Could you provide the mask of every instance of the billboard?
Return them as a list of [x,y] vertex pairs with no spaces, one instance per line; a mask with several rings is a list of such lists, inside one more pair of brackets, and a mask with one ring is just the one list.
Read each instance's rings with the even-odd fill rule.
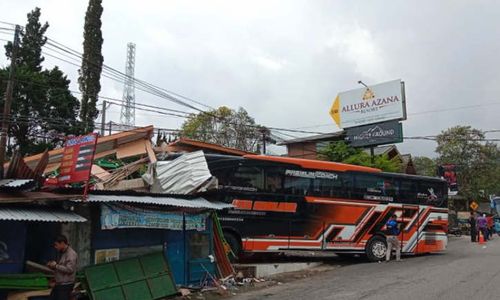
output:
[[340,93],[336,97],[330,110],[330,115],[338,126],[342,129],[393,120],[406,120],[406,108],[404,87],[404,83],[400,79]]
[[403,135],[402,124],[397,121],[388,121],[390,122],[385,122],[368,125],[357,127],[350,128],[346,129],[346,141],[350,143],[351,146],[356,147],[363,147],[387,144],[394,143],[399,143],[403,141]]
[[80,136],[67,139],[66,141],[60,168],[60,175],[58,178],[58,184],[65,184],[86,181],[89,179],[97,140],[97,134],[93,133],[84,136]]
[[446,164],[438,167],[438,173],[440,177],[444,178],[447,182],[448,183],[449,195],[457,195],[458,193],[457,171],[457,166],[453,164]]

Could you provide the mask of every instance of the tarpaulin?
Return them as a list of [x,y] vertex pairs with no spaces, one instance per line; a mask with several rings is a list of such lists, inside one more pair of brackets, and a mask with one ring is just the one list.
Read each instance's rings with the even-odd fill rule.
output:
[[159,229],[180,230],[184,229],[183,223],[185,222],[185,230],[195,230],[202,231],[206,229],[206,222],[207,214],[197,214],[195,215],[171,212],[159,211],[138,208],[126,205],[116,204],[101,204],[101,229],[105,230],[123,228],[150,228]]

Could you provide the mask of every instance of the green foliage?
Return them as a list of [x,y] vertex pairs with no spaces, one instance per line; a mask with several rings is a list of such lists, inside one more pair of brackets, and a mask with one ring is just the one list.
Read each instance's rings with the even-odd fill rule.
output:
[[400,172],[401,166],[399,162],[395,160],[391,160],[385,155],[380,155],[376,156],[373,162],[370,154],[367,153],[361,149],[352,147],[345,143],[346,142],[332,142],[319,152],[320,158],[331,161],[377,168],[387,172]]
[[[20,33],[21,41],[16,61],[18,66],[34,72],[39,72],[43,69],[41,65],[45,58],[41,55],[42,47],[46,44],[47,39],[44,35],[49,26],[47,22],[42,25],[39,21],[41,14],[40,8],[36,7],[34,10],[27,14],[28,21],[23,31]],[[8,42],[5,47],[6,51],[6,55],[10,60],[12,53],[13,46],[12,42]]]
[[181,128],[180,136],[206,142],[213,143],[245,151],[256,152],[258,149],[258,143],[261,137],[261,131],[265,128],[256,125],[255,120],[249,116],[246,110],[240,108],[236,111],[224,106],[214,110],[192,115],[189,119],[184,122]]
[[436,176],[437,166],[436,161],[430,158],[423,156],[418,156],[413,158],[413,162],[416,170],[417,175],[430,176]]
[[469,126],[457,126],[443,131],[437,138],[437,146],[436,151],[439,155],[437,160],[438,164],[454,164],[458,166],[458,172],[457,177],[459,189],[459,193],[469,199],[479,199],[490,194],[498,194],[500,191],[500,151],[497,145],[493,143],[485,141],[485,135],[481,130],[474,129]]
[[101,16],[103,11],[102,0],[89,0],[89,4],[87,10],[85,18],[84,30],[83,55],[81,68],[79,71],[80,75],[79,80],[79,86],[82,93],[80,117],[84,125],[84,129],[89,132],[94,129],[94,121],[98,114],[97,106],[98,96],[101,89],[100,80],[103,62],[102,49],[103,39],[101,29]]
[[[77,118],[79,106],[78,100],[69,92],[69,81],[63,73],[56,67],[51,70],[42,70],[41,63],[45,60],[41,54],[41,48],[46,42],[45,33],[48,27],[48,22],[43,25],[39,22],[41,13],[39,8],[35,8],[28,16],[28,22],[21,36],[18,54],[16,74],[16,82],[14,87],[9,130],[9,136],[12,137],[9,152],[16,148],[23,154],[29,154],[41,152],[61,144],[63,140],[62,136],[69,134],[78,134],[80,127]],[[0,69],[0,93],[4,95],[9,68]],[[12,51],[12,43],[8,43],[5,47],[7,57],[11,57]],[[0,103],[3,108],[3,96]]]

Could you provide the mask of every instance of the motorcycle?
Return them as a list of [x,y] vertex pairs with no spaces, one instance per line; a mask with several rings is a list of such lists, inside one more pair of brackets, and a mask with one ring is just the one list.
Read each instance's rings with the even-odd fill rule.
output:
[[460,237],[462,236],[462,232],[461,228],[457,227],[452,227],[448,229],[448,234],[451,235],[455,235],[456,237]]

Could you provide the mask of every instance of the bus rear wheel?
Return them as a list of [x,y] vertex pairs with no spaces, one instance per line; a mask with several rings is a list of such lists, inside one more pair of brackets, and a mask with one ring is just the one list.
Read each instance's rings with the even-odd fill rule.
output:
[[387,249],[387,244],[386,240],[383,236],[377,235],[371,238],[368,242],[366,246],[366,254],[369,261],[374,262],[384,260],[386,255]]

